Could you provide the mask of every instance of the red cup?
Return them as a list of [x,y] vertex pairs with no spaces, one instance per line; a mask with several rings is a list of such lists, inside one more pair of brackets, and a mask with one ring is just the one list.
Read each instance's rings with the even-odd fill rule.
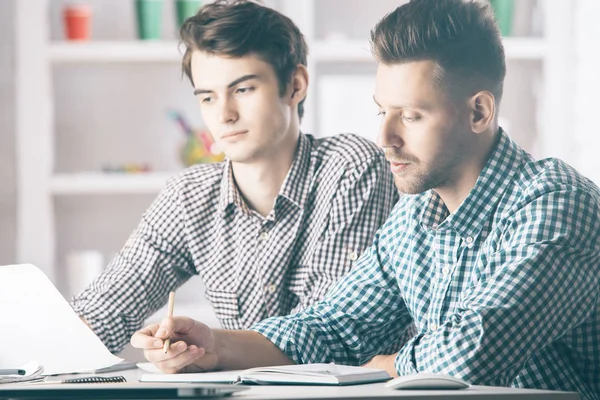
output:
[[69,40],[89,40],[90,38],[92,11],[90,5],[78,4],[76,5],[69,5],[65,6],[63,15],[64,15],[65,36]]

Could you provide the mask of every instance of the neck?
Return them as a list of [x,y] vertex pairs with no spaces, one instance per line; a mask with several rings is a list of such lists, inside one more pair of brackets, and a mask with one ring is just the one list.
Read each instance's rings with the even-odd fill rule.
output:
[[289,135],[289,140],[284,140],[281,145],[270,154],[268,159],[263,159],[250,163],[238,163],[232,162],[232,168],[238,190],[249,207],[263,216],[267,216],[270,212],[279,193],[282,185],[293,163],[298,142],[299,134],[294,135]]
[[490,131],[482,134],[473,141],[474,145],[470,147],[468,151],[476,155],[466,163],[461,166],[456,172],[454,178],[449,179],[447,185],[434,189],[444,202],[450,213],[453,213],[461,204],[475,186],[477,180],[483,168],[487,162],[494,148],[499,137],[499,133],[498,129],[490,129]]

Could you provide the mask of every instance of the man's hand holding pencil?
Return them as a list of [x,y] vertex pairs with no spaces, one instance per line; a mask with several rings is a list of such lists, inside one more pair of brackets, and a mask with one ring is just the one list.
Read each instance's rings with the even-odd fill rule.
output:
[[133,347],[143,349],[145,358],[166,373],[187,372],[202,372],[216,369],[218,359],[216,350],[217,346],[215,332],[206,325],[187,317],[173,316],[174,300],[174,294],[172,291],[169,297],[168,316],[159,324],[152,324],[135,333],[130,340]]

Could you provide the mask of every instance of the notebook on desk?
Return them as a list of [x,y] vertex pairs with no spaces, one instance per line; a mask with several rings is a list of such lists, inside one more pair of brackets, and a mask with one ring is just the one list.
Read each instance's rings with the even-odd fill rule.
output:
[[248,389],[248,387],[228,385],[208,384],[147,383],[130,382],[132,383],[107,383],[85,384],[64,384],[46,385],[24,384],[5,386],[0,386],[0,399],[132,399],[175,399],[198,398],[210,398],[227,396]]
[[140,382],[159,382],[222,383],[280,384],[309,385],[330,385],[339,386],[368,383],[385,381],[391,378],[385,370],[353,366],[313,363],[315,364],[293,365],[270,367],[261,367],[238,371],[231,371],[200,373],[156,374],[145,374],[141,376]]

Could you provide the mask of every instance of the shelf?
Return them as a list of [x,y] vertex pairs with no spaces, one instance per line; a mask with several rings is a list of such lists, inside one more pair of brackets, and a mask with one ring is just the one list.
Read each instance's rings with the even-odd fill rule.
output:
[[121,62],[125,63],[130,62],[166,62],[170,63],[181,62],[182,54],[178,48],[178,42],[173,41],[91,41],[89,42],[54,42],[49,46],[48,55],[51,62],[56,63],[106,63]]
[[[48,56],[53,63],[96,63],[159,62],[177,63],[181,62],[182,54],[178,47],[178,41],[114,41],[92,42],[55,42],[50,45]],[[310,52],[315,62],[373,62],[368,41],[338,40],[320,40],[310,46]],[[504,38],[505,51],[507,59],[524,60],[544,59],[547,48],[545,41],[539,38],[512,38]]]
[[[330,40],[332,41],[318,41],[311,46],[310,52],[316,61],[327,62],[373,62],[368,41]],[[545,41],[540,38],[530,38],[512,37],[503,39],[505,50],[507,60],[540,60],[544,58],[547,51],[547,47]]]
[[49,191],[55,195],[76,195],[99,194],[156,194],[163,188],[168,178],[175,173],[161,172],[156,173],[134,174],[113,174],[91,173],[63,174],[54,175],[50,180]]

